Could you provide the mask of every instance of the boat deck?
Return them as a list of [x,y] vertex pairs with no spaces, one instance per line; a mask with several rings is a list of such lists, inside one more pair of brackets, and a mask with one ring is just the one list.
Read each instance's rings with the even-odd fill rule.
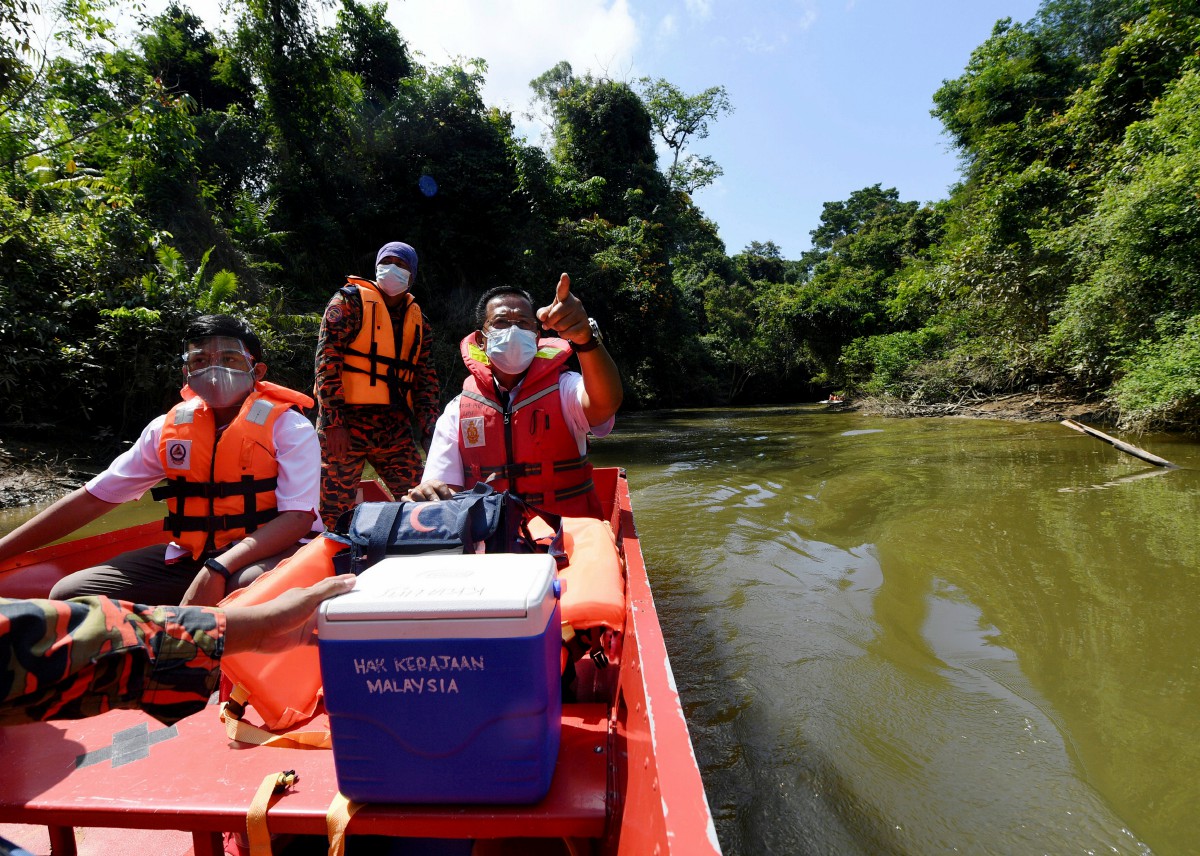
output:
[[[48,826],[53,853],[71,856],[77,852],[73,828],[180,829],[191,833],[196,856],[221,853],[221,832],[244,830],[248,808],[263,777],[286,769],[298,772],[296,786],[274,799],[266,819],[272,833],[326,835],[326,812],[338,790],[330,751],[249,747],[229,741],[213,705],[169,728],[138,711],[114,711],[88,720],[34,724],[0,729],[0,769],[7,771],[0,793],[0,823]],[[450,838],[599,838],[605,833],[609,739],[608,706],[604,704],[564,704],[561,748],[549,795],[535,806],[437,806],[372,804],[361,809],[351,820],[347,834]]]

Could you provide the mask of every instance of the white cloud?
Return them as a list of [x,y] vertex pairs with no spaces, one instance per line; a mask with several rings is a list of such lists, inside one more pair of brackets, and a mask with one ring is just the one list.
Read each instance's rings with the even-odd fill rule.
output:
[[793,10],[778,9],[776,14],[768,16],[756,16],[752,19],[754,27],[738,38],[739,45],[749,53],[765,54],[777,51],[787,46],[792,39],[810,30],[819,19],[819,10],[816,0],[795,0]]
[[[540,130],[521,120],[531,98],[530,81],[563,60],[569,61],[577,75],[588,73],[620,80],[636,78],[634,55],[641,39],[630,5],[632,0],[408,0],[388,2],[387,16],[423,64],[443,65],[455,60],[483,58],[488,66],[483,93],[485,103],[512,111],[519,131],[531,137]],[[223,0],[182,0],[182,4],[200,16],[209,28],[229,27],[233,21],[222,10]],[[118,28],[127,38],[137,31],[136,12],[119,5]],[[333,26],[336,9],[314,1],[310,4],[322,26]],[[161,13],[171,0],[142,0],[142,7],[149,16]],[[705,5],[709,0],[687,0]]]
[[712,4],[711,0],[685,0],[685,4],[688,11],[692,16],[700,20],[706,20],[712,15]]
[[790,40],[790,35],[786,32],[777,32],[770,34],[766,34],[756,31],[743,36],[739,40],[742,47],[749,53],[759,54],[772,53],[786,46]]
[[631,76],[639,34],[627,0],[490,0],[406,0],[389,4],[388,17],[413,49],[421,53],[426,63],[439,64],[458,58],[482,57],[489,64],[483,98],[489,104],[518,112],[530,101],[530,81],[562,60],[570,62],[576,74],[591,73],[623,80]]
[[668,42],[675,36],[678,30],[678,25],[676,17],[672,14],[668,14],[663,16],[658,25],[656,31],[656,39],[662,42]]
[[[819,16],[817,7],[814,3],[808,2],[804,2],[800,4],[801,8],[800,14],[796,21],[796,25],[800,31],[804,32],[810,29],[816,22]],[[851,0],[851,5],[853,5],[854,0]]]

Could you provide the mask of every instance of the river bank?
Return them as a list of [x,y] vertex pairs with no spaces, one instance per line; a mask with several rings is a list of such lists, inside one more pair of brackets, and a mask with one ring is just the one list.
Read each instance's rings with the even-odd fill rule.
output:
[[0,438],[0,508],[13,508],[49,502],[77,488],[103,469],[112,457],[111,446],[103,447],[73,443],[66,449],[41,441]]
[[[49,502],[84,484],[88,479],[105,468],[117,452],[112,443],[100,444],[71,440],[64,446],[33,439],[0,437],[0,508],[11,508]],[[1110,425],[1109,408],[1102,402],[1084,402],[1056,390],[1043,390],[989,397],[967,398],[953,403],[914,405],[895,399],[870,398],[835,404],[831,408],[852,410],[866,414],[900,418],[948,416],[1037,422],[1056,421],[1067,418]]]
[[867,415],[878,415],[888,417],[936,417],[953,416],[969,418],[1009,420],[1028,422],[1047,422],[1072,419],[1112,426],[1114,421],[1113,409],[1103,400],[1082,400],[1077,396],[1052,386],[1031,391],[989,396],[965,396],[955,402],[916,404],[893,398],[868,398],[832,406],[852,409]]

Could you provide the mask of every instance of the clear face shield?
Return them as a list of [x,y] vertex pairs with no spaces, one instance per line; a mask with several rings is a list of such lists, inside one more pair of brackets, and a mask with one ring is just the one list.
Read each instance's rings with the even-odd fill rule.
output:
[[189,343],[182,359],[187,376],[187,385],[208,404],[214,408],[223,408],[240,404],[252,390],[256,379],[254,371],[255,362],[239,339],[228,337],[212,337]]

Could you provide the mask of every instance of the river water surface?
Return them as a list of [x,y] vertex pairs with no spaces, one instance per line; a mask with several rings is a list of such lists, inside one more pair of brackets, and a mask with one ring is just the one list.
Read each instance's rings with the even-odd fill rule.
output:
[[638,529],[722,846],[727,854],[1137,853],[1200,853],[1200,444],[1164,437],[1125,438],[1182,466],[1162,471],[1062,426],[947,419],[894,420],[801,407],[654,413],[620,418],[617,431],[592,449],[595,462],[628,468]]

